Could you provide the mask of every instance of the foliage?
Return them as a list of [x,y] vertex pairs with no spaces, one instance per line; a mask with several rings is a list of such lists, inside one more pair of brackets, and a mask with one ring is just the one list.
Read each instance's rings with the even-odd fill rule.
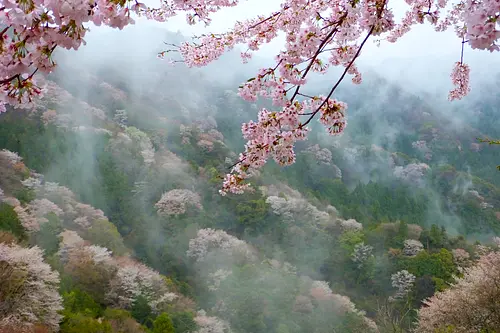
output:
[[122,255],[125,253],[126,249],[121,236],[118,231],[115,225],[105,219],[98,219],[94,220],[90,227],[85,234],[85,238],[92,242],[94,244],[99,245],[105,247],[109,249],[116,255]]
[[185,312],[179,312],[173,313],[169,316],[171,317],[174,328],[175,333],[187,333],[196,331],[197,327],[197,326],[194,320],[194,316],[193,313],[184,311]]
[[67,316],[61,325],[60,333],[113,333],[111,325],[108,321],[104,321],[90,317],[80,313]]
[[0,230],[4,230],[10,232],[18,238],[21,239],[26,238],[25,231],[16,214],[13,207],[4,203],[0,203]]
[[153,324],[152,333],[173,333],[175,332],[172,320],[168,314],[166,313],[162,313],[154,320]]

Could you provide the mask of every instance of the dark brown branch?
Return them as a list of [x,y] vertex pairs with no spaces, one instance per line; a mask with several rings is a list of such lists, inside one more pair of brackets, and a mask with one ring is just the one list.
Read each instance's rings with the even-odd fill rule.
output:
[[0,85],[6,84],[12,81],[18,77],[19,77],[19,74],[16,74],[8,78],[1,80],[0,81]]
[[[331,96],[338,86],[342,81],[350,68],[359,55],[364,45],[374,30],[374,26],[372,26],[369,32],[360,45],[356,53],[351,61],[345,69],[343,73],[337,82],[330,91],[328,95],[322,103],[314,112],[310,113],[310,117],[304,124],[300,124],[298,128],[302,128],[308,124],[314,117],[324,105]],[[229,169],[233,168],[233,167],[242,162],[246,159],[246,155],[244,158],[236,162],[227,168]],[[261,148],[268,147],[266,145]],[[305,113],[301,115],[306,115]],[[296,94],[293,95],[296,96]],[[298,90],[297,93],[298,95]]]
[[304,124],[300,124],[298,128],[301,128],[307,125],[327,102],[333,93],[337,88],[344,78],[350,68],[359,55],[364,45],[372,33],[374,29],[374,26],[372,26],[369,32],[362,42],[355,55],[348,65],[339,79],[336,83],[332,88],[327,96],[323,101],[319,107],[312,113],[310,117]]
[[[322,42],[319,47],[315,54],[309,63],[306,69],[302,75],[300,79],[304,79],[312,67],[312,66],[324,47],[335,33],[338,31],[338,27],[336,26],[326,37]],[[293,102],[293,101],[297,95],[300,89],[300,85],[298,85],[290,101]],[[345,16],[338,21],[342,22],[346,15],[344,15]]]

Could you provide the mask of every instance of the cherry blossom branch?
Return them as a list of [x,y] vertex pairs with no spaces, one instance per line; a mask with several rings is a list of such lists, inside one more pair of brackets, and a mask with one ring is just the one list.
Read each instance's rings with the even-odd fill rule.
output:
[[[309,63],[304,73],[302,74],[301,79],[304,79],[307,75],[312,67],[312,66],[314,62],[321,52],[324,47],[333,36],[338,30],[338,26],[336,26],[325,38],[320,45],[317,51]],[[297,84],[297,87],[293,95],[290,100],[292,103],[293,101],[297,95],[301,86]],[[346,16],[346,14],[345,14],[340,21],[340,24]]]
[[347,73],[352,65],[359,55],[364,45],[369,38],[372,33],[373,33],[374,28],[372,25],[372,27],[360,45],[355,55],[350,62],[345,68],[341,76],[336,83],[331,89],[329,93],[318,108],[313,112],[307,121],[299,126],[301,128],[306,126],[314,117],[327,102],[344,78]]

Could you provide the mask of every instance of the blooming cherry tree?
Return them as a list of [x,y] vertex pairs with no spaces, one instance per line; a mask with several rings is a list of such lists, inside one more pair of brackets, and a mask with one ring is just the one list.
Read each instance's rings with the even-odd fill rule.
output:
[[[275,65],[260,69],[257,74],[240,87],[240,94],[246,101],[255,101],[259,96],[272,99],[273,109],[261,109],[257,120],[242,124],[243,137],[248,140],[245,149],[225,179],[221,193],[241,193],[250,186],[245,181],[270,158],[282,165],[289,165],[295,162],[294,143],[307,138],[310,123],[316,116],[332,135],[342,134],[347,125],[346,118],[347,104],[333,97],[336,89],[346,76],[351,75],[353,83],[360,84],[362,77],[355,63],[367,41],[372,37],[385,42],[395,43],[417,24],[429,23],[439,32],[454,27],[458,43],[462,43],[462,51],[457,57],[451,76],[455,88],[449,94],[449,100],[460,99],[469,92],[469,67],[464,61],[463,50],[467,43],[472,49],[498,51],[500,3],[496,0],[405,0],[407,10],[400,22],[396,21],[391,4],[396,0],[346,0],[316,1],[282,0],[280,9],[268,15],[262,15],[237,23],[229,31],[219,34],[210,33],[199,36],[196,42],[186,42],[160,53],[163,57],[171,51],[177,51],[188,67],[205,66],[239,44],[246,45],[247,49],[240,55],[245,63],[264,44],[271,42],[281,33],[286,37],[286,45],[275,57]],[[150,8],[136,0],[63,1],[59,0],[4,0],[0,9],[1,30],[0,55],[0,112],[5,111],[5,102],[17,107],[32,105],[35,97],[42,94],[43,88],[37,86],[34,76],[38,71],[48,73],[54,69],[55,63],[52,54],[57,46],[69,49],[78,49],[83,43],[88,24],[105,25],[120,29],[133,22],[132,13],[162,22],[179,13],[185,13],[189,24],[200,22],[211,23],[210,14],[224,8],[238,5],[238,0],[192,1],[161,0],[159,8]],[[312,73],[325,73],[332,67],[342,67],[340,76],[325,94],[314,96],[307,95],[301,90]]]
[[157,209],[157,213],[160,215],[177,215],[184,214],[189,206],[193,206],[200,210],[203,209],[200,196],[196,193],[186,189],[174,189],[163,194],[160,199],[155,205]]
[[39,247],[24,248],[14,244],[10,245],[0,243],[0,327],[7,326],[22,328],[27,328],[35,324],[43,324],[55,331],[59,330],[59,322],[62,317],[58,312],[62,309],[62,299],[58,293],[59,281],[59,274],[52,269],[43,259],[43,252]]
[[411,290],[414,284],[415,280],[415,276],[406,270],[402,270],[391,275],[391,279],[393,288],[397,289],[395,296],[391,299],[401,299],[405,297]]
[[491,252],[482,256],[475,266],[465,269],[463,277],[458,279],[450,288],[436,294],[424,302],[425,306],[420,309],[418,326],[414,332],[419,333],[431,333],[451,327],[455,328],[453,332],[462,333],[475,331],[479,332],[496,331],[500,326],[499,305],[498,300],[500,296],[500,252]]
[[404,245],[403,252],[406,256],[414,256],[424,249],[423,245],[420,241],[412,239],[408,239],[404,241]]
[[189,248],[187,252],[187,256],[193,258],[198,262],[203,262],[212,251],[221,251],[231,256],[234,254],[239,253],[250,260],[254,259],[253,251],[247,243],[235,237],[228,234],[224,231],[207,228],[199,230],[196,238],[194,238],[189,241]]
[[361,268],[366,261],[371,257],[373,256],[372,251],[373,253],[373,247],[369,245],[365,245],[363,242],[355,245],[353,253],[351,255],[351,260],[355,263],[357,264],[358,268]]
[[231,332],[229,323],[217,317],[212,316],[208,316],[204,310],[199,310],[194,320],[198,327],[197,331],[194,333],[227,333]]

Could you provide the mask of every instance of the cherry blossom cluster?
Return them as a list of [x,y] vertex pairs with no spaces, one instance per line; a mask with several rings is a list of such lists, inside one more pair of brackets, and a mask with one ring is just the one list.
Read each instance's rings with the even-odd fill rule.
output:
[[[285,222],[290,225],[296,223],[300,223],[303,221],[309,221],[314,222],[314,226],[319,227],[327,227],[332,226],[343,231],[363,230],[363,225],[354,219],[345,220],[338,217],[338,211],[332,206],[327,207],[327,211],[320,210],[305,199],[298,193],[293,195],[293,196],[285,198],[275,195],[267,196],[266,201],[270,206],[272,213],[282,217]],[[264,194],[279,194],[272,190]]]
[[81,0],[65,1],[43,1],[39,0],[21,1],[8,0],[3,2],[0,8],[0,17],[2,24],[0,50],[0,71],[1,95],[0,100],[3,108],[5,102],[18,106],[28,106],[33,103],[33,98],[41,94],[43,89],[38,87],[32,78],[37,71],[48,73],[52,71],[55,65],[52,55],[57,46],[69,49],[78,49],[82,43],[87,29],[84,25],[90,22],[99,25],[103,24],[121,29],[127,24],[134,23],[129,12],[137,11],[140,6],[129,6],[131,1],[99,0],[90,2]]
[[469,81],[470,69],[468,65],[460,62],[456,62],[451,75],[452,82],[455,88],[449,92],[449,96],[448,97],[450,101],[457,99],[460,99],[466,95],[470,92]]
[[420,241],[412,239],[408,239],[404,241],[404,246],[403,251],[404,255],[409,256],[413,256],[417,255],[420,251],[422,251],[424,247],[423,245]]
[[[42,200],[35,200],[28,205],[29,210],[27,212],[26,207],[15,208],[22,221],[24,217],[37,217],[36,215],[28,214],[32,209],[38,210],[37,205],[45,203],[44,208],[47,212],[48,203],[52,202],[55,206],[51,211],[57,214],[62,220],[71,224],[75,227],[83,229],[88,229],[95,220],[107,220],[107,218],[102,210],[94,208],[90,205],[78,202],[73,192],[68,188],[52,182],[44,182],[42,185],[42,176],[38,174],[38,177],[29,177],[21,183],[28,188],[33,190],[38,198]],[[26,222],[26,228],[29,230],[34,229],[28,225],[38,226],[40,221],[31,223]],[[36,227],[34,230],[39,230]]]
[[39,231],[42,224],[48,222],[46,215],[50,213],[54,213],[55,215],[60,216],[63,214],[63,210],[59,208],[56,204],[47,199],[43,198],[44,199],[36,199],[32,201],[27,205],[25,207],[21,206],[16,206],[14,209],[21,223],[26,230],[30,232],[34,232]]
[[116,110],[114,114],[113,120],[122,128],[124,129],[128,126],[127,125],[128,118],[126,110]]
[[194,207],[199,210],[203,209],[200,196],[196,193],[192,191],[185,189],[174,189],[163,194],[160,199],[155,205],[156,208],[159,215],[177,215],[184,214],[188,207]]
[[332,161],[332,153],[329,149],[325,148],[321,148],[318,144],[316,144],[309,147],[304,152],[309,153],[313,155],[319,163],[330,165]]
[[56,271],[52,271],[51,267],[44,261],[42,250],[36,246],[31,248],[25,248],[14,244],[8,245],[0,242],[0,281],[5,282],[4,285],[8,286],[9,282],[17,287],[10,290],[9,301],[3,304],[0,308],[0,326],[29,327],[35,324],[42,324],[53,330],[54,332],[58,330],[60,321],[62,317],[58,312],[63,309],[62,299],[58,292],[59,284],[59,275]]
[[[180,125],[180,131],[181,143],[186,145],[191,143],[191,139],[194,138],[197,140],[197,146],[209,152],[212,151],[216,142],[220,144],[224,145],[223,141],[224,137],[222,133],[217,130],[217,124],[214,118],[208,115],[206,121],[194,121],[192,125]],[[196,137],[193,136],[196,132]]]
[[280,216],[288,223],[305,220],[313,222],[317,224],[327,224],[332,218],[329,213],[320,210],[303,198],[286,198],[275,196],[270,196],[266,198],[266,203],[268,203],[273,213]]
[[157,272],[137,261],[127,257],[114,258],[114,263],[118,268],[115,276],[110,282],[110,286],[106,298],[108,302],[119,308],[130,309],[135,299],[140,296],[145,297],[148,301],[153,311],[157,313],[166,305],[170,303],[178,297],[178,295],[169,291],[163,277]]
[[500,252],[490,252],[481,256],[478,262],[473,266],[465,269],[462,278],[458,278],[452,286],[424,301],[425,306],[420,309],[418,325],[415,331],[417,333],[430,333],[445,329],[449,327],[454,327],[457,333],[467,333],[465,332],[496,330],[500,325],[500,318],[496,314],[498,307],[498,300],[500,296]]
[[213,291],[217,291],[219,288],[221,283],[228,277],[232,274],[232,270],[222,269],[218,269],[214,272],[208,274],[208,290]]
[[354,219],[348,219],[346,220],[342,220],[340,221],[340,225],[343,231],[359,231],[363,229],[363,225],[359,222],[358,222]]
[[470,255],[466,250],[459,248],[457,249],[453,249],[452,252],[453,257],[454,261],[458,268],[460,272],[461,271],[470,264]]
[[107,95],[111,96],[115,101],[126,101],[127,97],[126,93],[119,89],[106,82],[101,82],[98,87],[105,91],[106,91]]
[[[124,309],[130,309],[135,299],[140,296],[145,297],[154,312],[159,313],[166,309],[175,300],[180,296],[170,291],[164,278],[160,273],[129,257],[113,257],[111,251],[104,247],[89,244],[82,239],[76,232],[70,230],[66,230],[60,234],[62,238],[58,254],[61,257],[61,261],[71,267],[76,267],[87,264],[89,262],[94,265],[98,265],[103,269],[113,273],[110,277],[110,281],[105,281],[107,290],[105,298],[108,303],[116,307]],[[77,270],[74,274],[80,274]]]
[[405,269],[391,275],[392,286],[397,289],[396,293],[393,297],[393,299],[401,299],[405,297],[411,290],[414,284],[415,280],[415,276],[407,271]]
[[[313,116],[320,112],[320,120],[331,134],[340,134],[345,128],[345,104],[329,98],[339,83],[335,84],[327,99],[304,95],[298,91],[307,81],[307,74],[315,72],[324,73],[332,66],[342,66],[346,69],[339,81],[347,74],[353,75],[353,83],[361,83],[361,76],[354,63],[366,39],[359,43],[360,37],[364,34],[376,36],[386,35],[386,41],[394,42],[411,30],[412,26],[427,21],[441,31],[451,26],[455,26],[458,36],[463,38],[466,30],[471,47],[492,50],[498,49],[495,43],[499,36],[497,31],[498,1],[458,2],[449,13],[443,13],[449,1],[443,0],[433,1],[411,0],[406,2],[410,7],[400,24],[395,23],[392,11],[386,0],[348,1],[327,1],[301,2],[290,0],[283,3],[280,10],[268,15],[238,23],[227,33],[201,35],[198,43],[184,43],[178,48],[187,66],[203,66],[218,58],[227,50],[233,49],[236,44],[246,44],[249,49],[241,54],[244,63],[251,57],[251,51],[257,51],[264,44],[274,40],[280,31],[286,34],[285,50],[276,55],[276,66],[261,69],[256,76],[250,79],[240,87],[240,94],[245,100],[254,101],[260,96],[271,99],[274,105],[283,109],[275,112],[261,110],[258,123],[243,124],[243,134],[248,140],[245,151],[238,160],[238,164],[225,179],[221,193],[240,193],[249,188],[244,182],[251,174],[249,170],[261,167],[268,158],[274,158],[278,164],[287,165],[294,162],[293,141],[304,139],[305,131],[310,118],[299,121],[297,116]],[[462,56],[452,75],[453,82],[456,87],[450,94],[450,99],[460,99],[468,93],[468,66],[464,64]],[[307,112],[295,103],[298,96],[307,98],[313,104],[319,100],[319,107]],[[287,124],[281,119],[280,114],[285,114],[294,124]],[[293,142],[282,142],[283,133],[289,134]],[[300,130],[296,138],[293,134],[293,129]],[[330,57],[325,61],[326,53]]]
[[6,149],[4,149],[0,151],[0,157],[6,159],[9,164],[12,165],[12,166],[22,162],[22,157],[21,157],[15,152],[10,151]]
[[313,281],[310,287],[309,294],[310,297],[317,301],[330,303],[334,312],[338,314],[354,314],[362,317],[364,322],[366,326],[366,332],[379,332],[378,328],[375,322],[365,316],[365,312],[357,309],[354,303],[347,296],[336,294],[331,290],[328,282],[324,281]]
[[405,181],[416,185],[420,185],[423,183],[423,179],[426,173],[430,168],[428,164],[422,163],[411,163],[405,166],[396,166],[393,171],[395,177]]
[[372,251],[373,253],[373,247],[369,245],[365,245],[364,243],[360,243],[355,245],[353,253],[351,255],[351,260],[358,265],[358,268],[361,268],[366,261],[371,257],[373,256]]
[[217,317],[213,316],[208,316],[204,310],[199,310],[197,314],[194,319],[199,329],[195,333],[222,333],[231,332],[229,323]]
[[141,155],[143,158],[144,162],[147,166],[151,165],[154,161],[155,150],[150,139],[147,134],[138,129],[134,127],[126,127],[125,131],[126,135],[130,138],[135,145],[137,145]]
[[224,231],[207,228],[208,229],[200,229],[197,234],[197,237],[189,241],[189,248],[187,252],[188,257],[192,257],[198,262],[203,262],[212,251],[221,251],[229,255],[240,254],[248,259],[253,260],[254,258],[254,252],[247,243],[235,237],[228,234]]

